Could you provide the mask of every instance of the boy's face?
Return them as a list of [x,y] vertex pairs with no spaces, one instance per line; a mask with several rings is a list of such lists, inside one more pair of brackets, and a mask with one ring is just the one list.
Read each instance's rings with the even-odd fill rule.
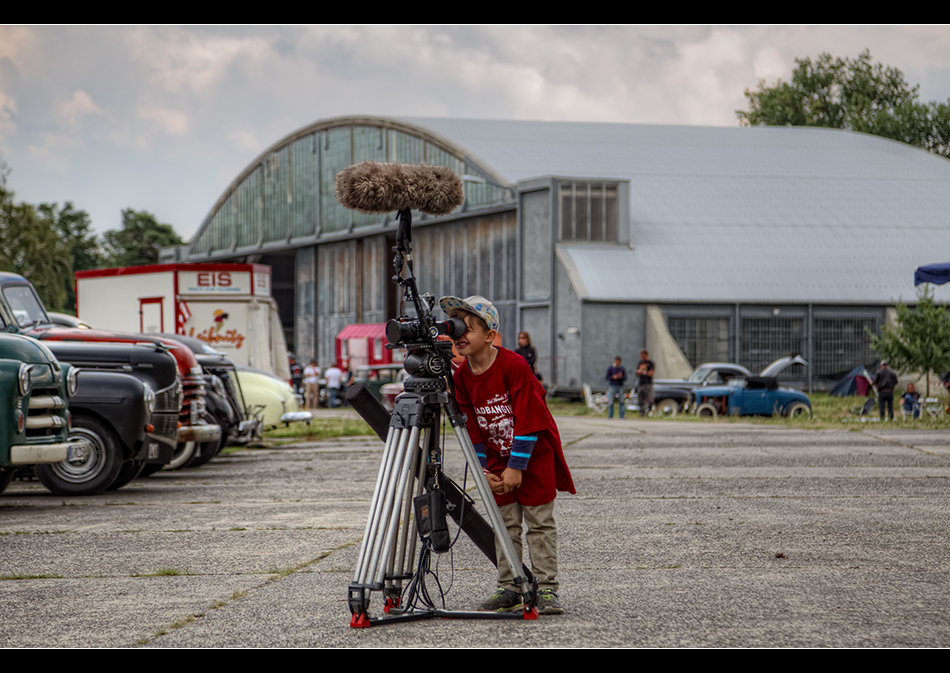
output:
[[465,333],[454,340],[455,345],[458,352],[461,356],[468,357],[479,354],[492,347],[494,341],[495,333],[493,330],[488,330],[481,324],[480,320],[470,314],[460,316],[465,322],[467,329]]

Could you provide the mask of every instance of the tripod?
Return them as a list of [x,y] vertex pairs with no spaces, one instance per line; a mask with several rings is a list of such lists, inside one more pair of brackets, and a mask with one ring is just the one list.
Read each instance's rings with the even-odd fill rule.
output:
[[[462,416],[445,387],[445,380],[426,377],[410,377],[406,382],[406,392],[398,397],[392,414],[354,579],[350,585],[348,602],[352,614],[351,627],[364,627],[387,622],[442,617],[488,619],[536,619],[537,586],[528,569],[521,564],[479,463]],[[525,598],[523,611],[510,613],[445,611],[437,609],[417,610],[412,608],[412,593],[417,590],[425,569],[421,566],[412,571],[417,539],[415,526],[410,518],[412,500],[422,495],[424,486],[429,492],[443,491],[453,505],[451,514],[494,563],[494,549],[489,550],[485,544],[484,523],[479,517],[472,518],[458,509],[469,506],[442,472],[439,421],[443,410],[450,421],[494,530],[499,532],[501,550],[512,569],[522,568],[514,580]],[[372,591],[383,591],[387,617],[370,618],[368,610]],[[409,582],[411,591],[403,608],[401,602],[404,580]],[[360,408],[363,404],[354,405],[364,417],[370,416]]]
[[[401,210],[394,260],[394,282],[405,288],[405,297],[415,305],[416,319],[404,317],[387,323],[388,347],[406,347],[407,353],[404,363],[409,376],[384,431],[380,405],[369,392],[347,395],[348,400],[386,442],[354,577],[348,596],[352,627],[365,627],[384,622],[441,617],[491,619],[536,619],[537,582],[518,557],[466,429],[465,419],[458,409],[451,389],[451,343],[434,338],[465,326],[461,321],[436,324],[431,317],[432,297],[419,297],[412,272],[410,210]],[[525,600],[521,613],[463,612],[414,608],[412,598],[421,585],[425,571],[422,563],[412,571],[418,529],[444,526],[444,514],[437,513],[444,496],[451,502],[450,514],[493,563],[497,565],[495,545],[489,542],[488,526],[442,472],[439,423],[443,411],[452,426],[500,546]],[[372,591],[384,592],[386,618],[369,618],[368,610]],[[439,552],[448,549],[447,534],[441,543],[434,532],[427,543]],[[412,519],[412,502],[421,503],[418,516]],[[404,581],[409,582],[407,600],[401,603]],[[408,277],[401,277],[405,265],[409,269]]]

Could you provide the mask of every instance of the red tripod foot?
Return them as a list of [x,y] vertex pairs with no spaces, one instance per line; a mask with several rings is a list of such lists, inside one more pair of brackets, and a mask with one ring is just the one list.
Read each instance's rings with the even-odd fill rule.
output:
[[350,626],[353,628],[367,628],[371,626],[370,620],[368,616],[364,611],[358,614],[354,613],[351,615],[351,619]]

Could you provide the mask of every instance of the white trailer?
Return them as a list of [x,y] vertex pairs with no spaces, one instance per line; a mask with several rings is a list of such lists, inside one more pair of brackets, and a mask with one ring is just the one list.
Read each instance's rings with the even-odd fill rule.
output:
[[286,380],[290,379],[286,344],[276,302],[271,295],[271,268],[267,265],[198,263],[150,265],[76,272],[77,316],[94,328],[128,332],[182,334],[200,339],[238,363],[264,370]]

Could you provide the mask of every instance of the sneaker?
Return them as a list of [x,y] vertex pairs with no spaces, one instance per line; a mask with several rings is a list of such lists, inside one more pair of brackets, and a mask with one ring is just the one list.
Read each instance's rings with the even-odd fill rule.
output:
[[539,614],[552,615],[564,614],[564,610],[559,601],[557,593],[551,589],[541,589],[538,594],[537,609]]
[[522,609],[523,605],[522,595],[510,589],[498,587],[489,599],[478,607],[478,611],[504,612],[508,612]]

